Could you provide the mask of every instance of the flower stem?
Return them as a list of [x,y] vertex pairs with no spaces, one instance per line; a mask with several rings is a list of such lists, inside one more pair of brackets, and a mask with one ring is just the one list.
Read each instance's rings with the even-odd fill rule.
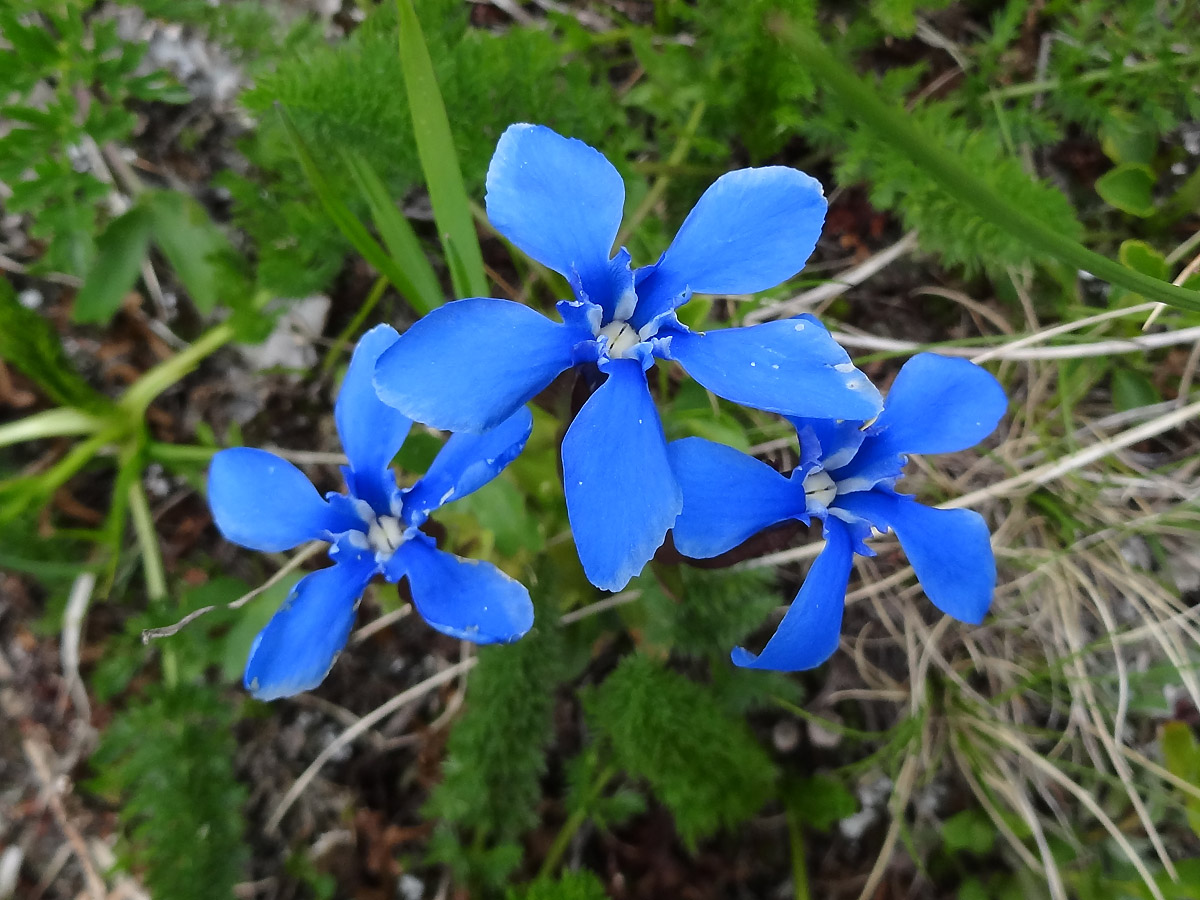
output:
[[537,879],[548,878],[557,867],[575,834],[587,819],[591,811],[591,806],[616,774],[616,768],[610,764],[600,772],[577,809],[572,812],[559,831],[546,855],[538,872]]
[[129,485],[128,504],[143,563],[143,569],[148,596],[153,602],[167,597],[167,589],[164,565],[148,500],[140,479],[136,479]]
[[52,437],[87,434],[96,431],[103,422],[97,417],[73,408],[63,407],[48,410],[31,415],[0,427],[0,447],[31,440]]
[[150,403],[160,394],[195,369],[202,360],[230,341],[235,335],[235,330],[231,324],[223,323],[211,329],[184,350],[147,371],[126,391],[118,405],[136,421],[140,421]]
[[808,67],[858,120],[906,154],[910,160],[959,201],[973,208],[979,216],[1063,263],[1150,299],[1187,310],[1200,311],[1200,294],[1145,275],[1086,248],[1014,206],[966,168],[954,155],[948,152],[913,124],[913,120],[880,99],[874,90],[830,53],[816,35],[781,17],[774,26],[782,41],[794,50],[797,63]]
[[795,812],[789,807],[786,813],[786,818],[788,827],[794,897],[798,900],[810,900],[810,894],[803,826]]

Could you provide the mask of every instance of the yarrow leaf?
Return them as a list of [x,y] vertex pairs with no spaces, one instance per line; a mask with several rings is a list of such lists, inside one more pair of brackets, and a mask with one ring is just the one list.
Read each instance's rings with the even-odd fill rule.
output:
[[744,722],[731,716],[705,687],[662,666],[643,654],[628,656],[603,683],[582,696],[588,722],[599,733],[618,766],[633,777],[645,779],[658,799],[672,811],[679,835],[688,845],[749,820],[769,798],[775,782],[775,770],[770,758]]

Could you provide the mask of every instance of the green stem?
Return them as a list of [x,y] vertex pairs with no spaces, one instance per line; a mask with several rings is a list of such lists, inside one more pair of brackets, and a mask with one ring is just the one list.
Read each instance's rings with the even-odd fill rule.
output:
[[103,422],[94,416],[73,408],[63,407],[48,410],[31,415],[0,427],[0,447],[15,444],[20,442],[45,438],[87,434],[95,432]]
[[142,556],[144,573],[148,596],[153,602],[167,597],[167,589],[164,565],[147,497],[141,482],[138,478],[129,485],[128,502],[136,536]]
[[233,339],[236,331],[230,323],[224,323],[211,329],[184,350],[147,371],[122,396],[118,405],[136,421],[140,421],[151,402],[160,394],[195,369],[202,360]]
[[548,851],[538,872],[537,879],[547,878],[554,872],[569,846],[571,840],[587,819],[591,811],[591,806],[598,798],[608,784],[616,774],[615,766],[609,765],[601,771],[576,810],[566,820]]
[[57,463],[38,478],[38,489],[47,497],[64,484],[88,463],[96,453],[108,444],[120,439],[125,429],[115,426],[99,432],[90,438],[77,444]]
[[630,235],[653,209],[663,196],[672,179],[672,172],[684,162],[706,108],[705,101],[699,101],[695,106],[680,136],[679,140],[668,158],[665,168],[636,209],[623,226],[617,236],[616,243],[619,246],[625,243]]
[[959,160],[928,137],[902,111],[883,102],[873,89],[833,56],[815,34],[804,31],[785,19],[779,17],[776,21],[776,29],[782,40],[794,50],[797,63],[808,67],[858,120],[903,152],[930,177],[959,201],[972,207],[981,217],[1063,263],[1153,300],[1193,311],[1200,311],[1200,293],[1178,287],[1133,270],[1084,247],[1011,204],[967,169]]
[[1108,69],[1091,71],[1069,79],[1053,78],[996,88],[987,92],[984,96],[986,100],[999,100],[1012,99],[1034,95],[1059,88],[1066,81],[1081,84],[1087,84],[1114,78],[1123,78],[1129,75],[1155,71],[1170,63],[1174,65],[1187,65],[1200,62],[1200,53],[1180,54],[1169,60],[1157,59],[1144,61],[1123,66],[1119,69]]
[[389,282],[387,278],[381,276],[374,283],[367,297],[348,325],[341,331],[326,354],[320,369],[322,374],[327,374],[336,362],[349,339],[356,334],[364,321],[380,300]]
[[806,849],[802,825],[794,811],[789,807],[786,813],[788,829],[794,891],[795,900],[810,900],[809,880],[807,868]]
[[169,463],[181,462],[186,463],[194,462],[207,463],[217,451],[217,448],[194,445],[181,445],[159,442],[149,442],[146,448],[146,455],[148,459],[160,462]]

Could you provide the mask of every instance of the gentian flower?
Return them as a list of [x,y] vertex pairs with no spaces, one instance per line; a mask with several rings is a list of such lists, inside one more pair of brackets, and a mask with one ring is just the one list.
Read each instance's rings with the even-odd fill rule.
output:
[[315,688],[325,677],[349,636],[363,590],[376,574],[393,583],[407,577],[415,607],[429,625],[442,633],[482,644],[517,640],[530,629],[534,614],[527,589],[490,563],[463,559],[437,549],[434,541],[417,529],[433,511],[484,486],[521,452],[533,426],[530,412],[524,408],[483,435],[451,435],[422,479],[402,491],[388,466],[406,438],[412,422],[378,400],[371,383],[378,356],[399,336],[390,326],[380,325],[365,334],[356,348],[336,402],[335,423],[350,464],[342,470],[349,493],[321,496],[298,467],[267,451],[241,447],[219,451],[212,459],[208,484],[209,502],[217,528],[229,540],[252,549],[277,553],[314,539],[329,541],[334,565],[304,576],[253,643],[244,675],[245,686],[264,701]]
[[764,528],[792,519],[808,524],[812,516],[822,521],[826,543],[774,635],[759,655],[735,647],[732,662],[743,667],[792,671],[816,667],[836,651],[853,554],[875,555],[864,542],[874,530],[895,532],[928,598],[942,611],[962,621],[978,625],[990,606],[997,574],[985,520],[973,510],[928,508],[894,489],[910,453],[944,453],[969,448],[992,432],[1006,409],[1006,395],[992,374],[966,360],[925,353],[913,357],[901,368],[887,396],[882,413],[873,421],[790,418],[800,437],[800,464],[787,477],[760,461],[728,447],[695,437],[672,442],[668,451],[683,488],[684,504],[673,531],[675,547],[690,558],[708,558],[730,550]]
[[624,187],[619,173],[597,150],[538,125],[517,124],[502,134],[488,171],[486,205],[490,222],[520,250],[567,278],[576,299],[557,303],[561,323],[519,303],[489,298],[459,299],[435,310],[413,325],[379,361],[375,382],[381,399],[414,419],[441,429],[479,433],[508,417],[570,366],[593,366],[606,378],[572,421],[562,445],[564,489],[572,531],[585,572],[595,586],[620,590],[655,553],[682,507],[683,499],[645,373],[656,358],[678,361],[702,386],[733,402],[784,414],[816,418],[870,418],[880,411],[880,395],[812,316],[698,334],[680,324],[674,311],[694,294],[745,294],[771,288],[799,271],[815,246],[827,207],[818,181],[796,170],[777,166],[725,173],[703,194],[658,262],[633,270],[626,249],[609,258],[622,218]]

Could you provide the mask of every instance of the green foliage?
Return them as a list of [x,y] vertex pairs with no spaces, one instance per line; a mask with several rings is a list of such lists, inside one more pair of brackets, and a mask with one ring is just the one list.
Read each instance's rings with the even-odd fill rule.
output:
[[[1037,253],[1023,238],[983,219],[970,207],[944,189],[929,174],[895,146],[855,120],[854,111],[831,104],[811,120],[806,131],[813,139],[836,152],[838,183],[866,183],[873,206],[894,211],[908,228],[918,229],[922,247],[939,254],[946,264],[964,268],[968,273],[1027,264]],[[941,145],[990,188],[1018,208],[1066,237],[1077,239],[1082,232],[1069,201],[1060,191],[1028,176],[1019,163],[1005,152],[1001,137],[969,120],[953,103],[929,101],[912,110],[911,117],[930,139]],[[899,102],[917,72],[894,68],[881,82],[881,92]]]
[[[283,296],[301,296],[325,285],[339,266],[346,243],[314,206],[271,109],[277,102],[287,108],[307,144],[327,159],[340,150],[357,152],[378,175],[393,197],[402,197],[422,179],[403,82],[394,4],[376,6],[343,45],[331,46],[315,41],[260,75],[255,86],[241,99],[260,119],[260,127],[243,149],[259,170],[251,177],[225,177],[234,197],[236,220],[256,242],[262,281]],[[499,32],[472,29],[467,25],[467,7],[457,0],[430,0],[421,4],[421,23],[448,114],[468,196],[480,201],[488,161],[502,130],[514,121],[543,121],[562,131],[597,144],[619,121],[608,83],[592,70],[586,57],[575,58],[566,66],[563,48],[543,30],[518,27]],[[348,171],[334,187],[343,198],[354,193]]]
[[[1030,98],[1021,100],[1013,126],[1019,129],[1021,118],[1075,124],[1094,131],[1118,118],[1139,123],[1161,135],[1180,123],[1200,116],[1200,99],[1192,88],[1200,71],[1200,55],[1194,51],[1200,38],[1200,20],[1187,2],[1160,3],[1155,0],[1130,0],[1116,4],[1105,0],[1053,0],[1044,8],[1042,26],[1052,30],[1056,38],[1049,52],[1047,74],[1054,84],[1043,95],[1040,111]],[[1062,125],[1050,125],[1054,132],[1061,132]]]
[[669,569],[659,566],[638,578],[632,585],[643,592],[639,607],[645,612],[645,637],[650,642],[684,655],[722,659],[754,629],[761,626],[772,609],[779,605],[780,597],[774,586],[774,574],[769,570],[707,570],[682,566]]
[[1155,209],[1152,194],[1155,184],[1155,177],[1152,169],[1147,165],[1139,163],[1122,163],[1102,175],[1095,183],[1096,191],[1109,205],[1129,214],[1144,218],[1154,215]]
[[539,879],[522,889],[510,889],[506,896],[506,900],[607,900],[608,895],[598,878],[587,870],[565,874],[558,879]]
[[725,163],[733,143],[744,146],[754,162],[777,153],[802,123],[815,89],[809,74],[785,54],[771,26],[771,19],[785,9],[793,21],[811,23],[814,13],[812,0],[782,4],[777,0],[711,0],[702,4],[668,4],[678,21],[672,29],[683,27],[696,38],[693,47],[654,40],[651,34],[633,33],[632,49],[649,76],[631,90],[626,101],[662,123],[680,129],[698,102],[706,103],[703,126],[693,144],[695,158]]
[[319,29],[314,19],[281,15],[279,6],[258,0],[239,0],[235,3],[212,3],[207,0],[124,0],[127,4],[138,6],[150,16],[188,25],[199,29],[239,62],[254,63],[259,56],[280,54],[307,40],[319,37]]
[[583,700],[589,723],[601,736],[619,768],[647,781],[658,798],[672,811],[680,838],[691,845],[723,828],[733,827],[751,818],[769,797],[775,784],[775,770],[770,758],[741,719],[733,717],[702,685],[664,667],[642,654],[627,657],[601,685],[584,693]]
[[75,321],[82,323],[107,323],[118,310],[126,294],[133,288],[148,250],[151,222],[148,211],[144,207],[135,206],[112,220],[96,239],[96,255],[87,272],[87,277],[76,298],[72,313]]
[[8,281],[0,278],[0,359],[14,366],[39,386],[46,396],[58,404],[90,411],[98,411],[108,406],[108,401],[84,381],[67,358],[57,334],[49,323],[35,311],[22,306]]
[[399,27],[398,42],[401,67],[412,123],[412,130],[433,213],[456,296],[481,296],[486,294],[488,286],[475,227],[449,122],[419,18],[411,0],[395,0]]
[[235,717],[227,700],[211,688],[199,686],[155,687],[147,697],[117,714],[105,731],[90,764],[98,772],[89,787],[120,806],[118,815],[125,834],[123,866],[140,871],[148,889],[155,895],[179,900],[232,898],[234,885],[242,879],[242,866],[246,856],[241,809],[246,793],[236,779],[231,765],[236,748],[230,729]]
[[145,55],[145,45],[120,38],[114,18],[84,15],[91,3],[86,0],[19,0],[0,11],[0,30],[8,43],[0,52],[0,84],[5,85],[7,106],[0,108],[0,116],[13,127],[0,138],[0,179],[13,189],[5,205],[9,212],[27,214],[34,220],[29,234],[47,244],[38,269],[84,275],[95,252],[95,237],[100,205],[112,189],[92,172],[80,170],[75,161],[81,154],[91,166],[107,143],[128,141],[137,119],[127,107],[133,100],[180,102],[188,95],[166,82],[161,74],[134,75]]
[[[1163,725],[1161,739],[1164,763],[1170,772],[1192,785],[1200,784],[1200,746],[1190,726],[1184,722],[1172,721]],[[1200,836],[1200,801],[1188,794],[1184,801],[1188,825],[1195,834]]]
[[[461,879],[498,887],[521,859],[522,851],[514,841],[537,821],[536,809],[542,793],[540,783],[546,767],[546,753],[553,734],[552,713],[563,664],[561,638],[556,626],[537,625],[530,634],[512,646],[480,649],[480,662],[471,673],[465,711],[450,736],[440,784],[435,789],[424,812],[441,823],[430,853],[435,860],[451,865]],[[538,621],[545,620],[547,609],[539,609]],[[463,838],[472,835],[469,846]]]
[[965,851],[979,855],[989,852],[995,844],[997,836],[996,827],[982,810],[975,808],[968,808],[946,819],[942,824],[942,835],[945,847],[951,853]]
[[818,774],[814,776],[797,779],[788,783],[785,787],[788,808],[797,819],[807,826],[822,832],[829,830],[835,823],[852,815],[858,810],[858,801],[841,780],[829,775]]
[[917,29],[917,13],[923,9],[937,10],[948,6],[954,0],[872,0],[871,13],[889,34],[902,37],[911,37]]
[[627,787],[618,787],[610,793],[605,792],[612,771],[603,768],[601,757],[594,746],[586,749],[568,763],[566,772],[568,789],[564,802],[569,813],[582,816],[598,828],[609,829],[617,827],[645,810],[645,801],[642,795]]

